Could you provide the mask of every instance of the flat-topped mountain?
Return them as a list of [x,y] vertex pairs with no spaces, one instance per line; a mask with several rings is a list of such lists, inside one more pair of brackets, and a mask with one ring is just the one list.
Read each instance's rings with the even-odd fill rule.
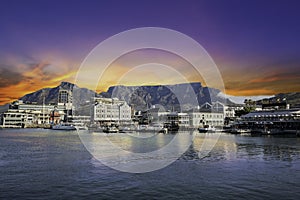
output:
[[234,104],[230,100],[218,95],[220,91],[213,88],[203,87],[200,82],[190,83],[186,83],[170,85],[161,85],[139,86],[112,86],[105,92],[98,94],[88,89],[79,87],[72,83],[67,82],[63,82],[55,88],[44,88],[35,92],[26,95],[20,98],[25,102],[35,102],[39,104],[43,104],[43,99],[45,99],[45,104],[56,103],[58,102],[59,89],[72,90],[73,92],[73,103],[75,106],[86,104],[91,98],[96,96],[100,97],[117,98],[125,101],[136,109],[143,110],[150,108],[154,105],[160,105],[166,109],[187,110],[197,105],[203,104],[206,102],[213,102],[218,101],[229,104]]
[[219,95],[220,91],[213,88],[203,87],[199,81],[194,83],[186,83],[171,85],[165,85],[143,86],[113,86],[109,88],[107,92],[100,93],[100,96],[105,97],[115,97],[121,100],[125,100],[128,104],[134,105],[135,108],[139,110],[143,110],[151,107],[158,104],[168,109],[177,109],[186,110],[190,109],[195,105],[200,105],[206,102],[212,103],[210,102],[221,101],[219,102],[234,104],[229,100],[224,98]]

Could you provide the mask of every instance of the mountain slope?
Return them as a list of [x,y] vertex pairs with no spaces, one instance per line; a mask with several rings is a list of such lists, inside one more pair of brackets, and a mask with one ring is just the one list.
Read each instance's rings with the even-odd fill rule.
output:
[[143,110],[148,108],[154,105],[158,104],[162,106],[166,109],[176,109],[187,110],[192,108],[196,105],[200,105],[206,102],[212,103],[210,102],[220,101],[220,102],[233,104],[232,102],[218,95],[220,91],[216,89],[206,87],[202,87],[201,83],[198,82],[194,83],[188,83],[172,85],[141,86],[113,86],[109,88],[107,92],[100,93],[100,96],[105,97],[115,97],[121,100],[125,100],[128,104],[134,105],[135,108],[139,110]]
[[257,100],[257,104],[262,104],[263,102],[267,102],[274,103],[280,101],[285,101],[290,104],[294,106],[299,106],[300,104],[300,92],[295,92],[291,93],[282,93],[278,94],[271,98],[266,98],[262,100],[258,101]]
[[45,104],[56,103],[58,102],[58,96],[60,87],[61,88],[63,89],[76,91],[75,96],[73,94],[73,99],[76,101],[73,103],[83,103],[80,101],[85,101],[85,97],[90,96],[95,96],[96,93],[88,89],[84,88],[80,88],[77,86],[71,83],[67,82],[62,82],[59,86],[52,88],[44,88],[35,92],[26,95],[20,98],[22,100],[25,102],[37,102],[38,104],[42,104],[43,102],[44,97],[45,99]]
[[138,110],[144,110],[158,104],[168,110],[174,109],[177,110],[187,110],[193,108],[198,105],[204,104],[206,102],[212,102],[219,101],[223,103],[234,104],[229,100],[219,95],[220,91],[216,89],[206,87],[202,87],[201,83],[198,82],[194,83],[189,83],[170,85],[140,86],[113,86],[108,89],[108,91],[97,94],[92,91],[85,88],[81,88],[71,83],[63,82],[59,86],[52,88],[45,88],[26,95],[21,98],[19,98],[25,102],[36,102],[39,104],[43,104],[43,98],[45,97],[45,104],[53,103],[57,103],[59,90],[61,88],[69,90],[73,90],[73,104],[76,110],[78,110],[80,106],[86,106],[91,97],[97,96],[104,97],[115,97],[121,100],[124,100]]

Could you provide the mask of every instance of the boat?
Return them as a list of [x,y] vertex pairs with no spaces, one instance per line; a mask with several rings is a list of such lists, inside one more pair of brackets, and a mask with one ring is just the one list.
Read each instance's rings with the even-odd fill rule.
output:
[[164,130],[167,129],[167,133],[173,132],[172,133],[178,132],[179,128],[179,127],[178,123],[171,121],[173,122],[168,122],[164,123],[164,128],[163,126]]
[[251,133],[251,130],[249,129],[233,128],[227,131],[232,134],[242,134]]
[[88,127],[86,126],[75,126],[76,130],[88,130]]
[[56,124],[58,125],[53,125],[51,129],[54,130],[64,130],[68,131],[77,130],[76,127],[70,124]]
[[103,132],[106,133],[118,133],[119,131],[119,129],[115,126],[106,126],[105,128],[104,126]]
[[212,133],[216,132],[216,128],[213,127],[209,125],[204,125],[204,127],[200,128],[198,128],[199,133]]
[[151,124],[148,128],[148,130],[157,132],[158,131],[162,130],[164,128],[163,124],[158,123],[155,123]]
[[136,131],[151,132],[158,132],[164,128],[164,125],[162,124],[156,123],[152,123],[154,124],[146,125],[139,125],[136,129]]

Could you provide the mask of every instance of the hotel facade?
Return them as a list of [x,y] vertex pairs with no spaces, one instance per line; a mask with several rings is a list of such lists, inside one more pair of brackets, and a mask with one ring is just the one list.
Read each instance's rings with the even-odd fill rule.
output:
[[98,97],[94,98],[93,115],[93,122],[102,125],[104,125],[108,123],[118,123],[123,124],[130,123],[132,118],[131,117],[131,107],[124,101],[122,101],[116,98],[96,98]]

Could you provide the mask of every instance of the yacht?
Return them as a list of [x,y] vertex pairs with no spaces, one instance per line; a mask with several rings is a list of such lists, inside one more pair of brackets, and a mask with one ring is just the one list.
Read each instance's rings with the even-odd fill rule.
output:
[[204,125],[204,127],[200,128],[198,128],[198,131],[201,133],[212,133],[216,132],[216,128],[213,127],[209,125]]
[[118,133],[119,131],[119,129],[115,126],[106,126],[105,128],[104,126],[103,132],[106,133]]

